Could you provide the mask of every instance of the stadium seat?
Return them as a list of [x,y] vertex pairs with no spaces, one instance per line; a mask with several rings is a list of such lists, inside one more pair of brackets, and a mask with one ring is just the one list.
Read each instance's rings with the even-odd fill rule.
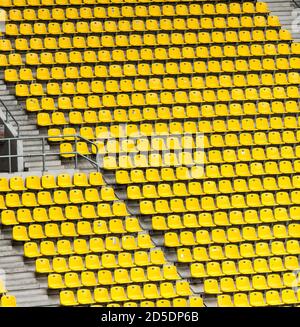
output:
[[[295,271],[299,270],[299,218],[300,154],[299,90],[300,46],[272,13],[265,2],[255,1],[232,2],[204,1],[153,3],[149,1],[41,0],[3,0],[3,9],[7,18],[0,45],[0,59],[2,63],[4,82],[43,135],[47,135],[50,152],[57,151],[64,166],[75,170],[32,172],[31,159],[24,159],[28,173],[18,172],[0,177],[0,195],[1,221],[3,228],[12,228],[12,240],[24,245],[24,256],[35,261],[36,272],[48,278],[48,287],[58,295],[62,306],[151,307],[173,307],[203,306],[213,298],[220,307],[296,306],[300,297],[295,291]],[[1,306],[16,306],[14,297],[3,295],[0,300]],[[98,169],[84,170],[88,162],[99,165]],[[26,139],[27,127],[21,123],[22,134]]]

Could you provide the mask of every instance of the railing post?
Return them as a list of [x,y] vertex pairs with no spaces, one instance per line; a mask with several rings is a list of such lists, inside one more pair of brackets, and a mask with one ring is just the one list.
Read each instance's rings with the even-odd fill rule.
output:
[[12,171],[12,164],[11,159],[12,161],[11,152],[11,139],[9,139],[8,146],[9,163],[9,173],[13,172]]
[[75,137],[75,169],[77,169],[78,164],[78,160],[77,145],[77,134]]
[[46,138],[42,137],[42,155],[43,167],[43,171],[45,171],[45,145],[44,141],[45,143],[45,139]]

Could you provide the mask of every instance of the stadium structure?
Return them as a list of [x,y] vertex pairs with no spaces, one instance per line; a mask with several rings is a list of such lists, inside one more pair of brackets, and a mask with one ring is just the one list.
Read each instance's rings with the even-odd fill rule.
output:
[[299,240],[300,236],[300,118],[299,112],[300,12],[298,1],[255,1],[197,0],[193,1],[121,0],[0,0],[0,307],[22,306],[193,307],[296,306],[300,304]]

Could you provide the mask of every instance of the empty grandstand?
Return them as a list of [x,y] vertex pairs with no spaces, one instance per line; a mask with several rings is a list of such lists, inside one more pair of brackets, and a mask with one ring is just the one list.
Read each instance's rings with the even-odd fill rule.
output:
[[207,306],[233,307],[296,306],[300,304],[300,245],[300,117],[299,113],[300,51],[297,1],[255,1],[197,0],[193,1],[121,0],[0,0],[0,75],[0,212],[0,306],[202,307]]

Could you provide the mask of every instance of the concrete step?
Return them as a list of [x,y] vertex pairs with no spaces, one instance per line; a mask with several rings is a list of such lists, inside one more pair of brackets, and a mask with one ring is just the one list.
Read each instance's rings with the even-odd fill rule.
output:
[[0,94],[2,96],[6,95],[10,95],[10,93],[6,85],[1,85]]
[[21,273],[25,273],[29,272],[30,273],[34,273],[35,275],[35,263],[28,262],[26,261],[24,267],[24,263],[21,267],[13,267],[9,269],[10,270],[5,272],[9,275],[17,275]]
[[18,261],[14,262],[6,262],[0,263],[0,269],[9,270],[13,269],[14,268],[22,268],[23,270],[24,266],[24,262],[22,261]]
[[[22,122],[23,121],[27,121],[28,116],[25,114],[23,110],[22,111],[18,110],[19,111],[13,111],[9,109],[11,113],[14,117],[18,117],[19,119],[20,120],[18,121],[20,125]],[[21,120],[22,119],[24,120]]]
[[0,257],[3,256],[7,255],[8,252],[8,256],[10,251],[13,251],[13,249],[11,245],[2,245],[1,248]]
[[[59,159],[59,156],[55,155],[49,155],[47,156],[46,157],[46,161],[50,163],[50,162],[55,161]],[[30,158],[26,158],[27,163],[28,162],[32,162],[41,161],[42,159],[42,157],[28,157]]]
[[12,236],[12,230],[9,228],[5,229],[2,229],[0,233],[0,240],[11,240]]
[[22,129],[22,131],[23,133],[31,131],[32,133],[33,131],[36,132],[38,134],[39,134],[39,130],[38,132],[36,125],[32,124],[28,124],[30,123],[28,121],[24,121],[20,124],[19,124]]
[[15,101],[15,104],[17,104],[17,100],[15,99],[14,95],[7,94],[7,92],[2,92],[4,91],[0,92],[0,96],[3,102],[4,101]]
[[53,296],[49,297],[48,296],[47,300],[41,300],[40,298],[36,299],[35,298],[30,301],[26,300],[26,299],[18,302],[18,306],[23,307],[32,307],[51,306],[55,306],[59,305],[59,300],[58,296],[55,297]]
[[0,248],[2,248],[2,246],[11,246],[11,241],[9,240],[4,240],[0,239]]
[[0,268],[4,265],[6,264],[9,265],[9,263],[23,262],[23,257],[20,255],[15,254],[17,253],[11,252],[3,252],[1,256],[0,257]]
[[[30,145],[26,144],[24,145],[23,146],[23,153],[28,154],[42,154],[42,145],[36,144],[34,144]],[[45,145],[43,150],[48,152],[50,151],[50,147],[49,145]]]
[[[34,172],[38,173],[41,172],[41,168],[35,167],[31,168],[27,168],[26,171],[34,173]],[[50,172],[57,171],[58,168],[56,167],[46,166],[45,171],[46,172]],[[66,169],[62,166],[60,166],[60,171],[64,171]]]
[[20,106],[18,102],[16,105],[15,101],[17,100],[13,99],[15,100],[7,100],[5,103],[9,110],[11,112],[15,114],[21,113],[26,114],[27,112],[21,107],[23,106]]
[[42,299],[46,300],[48,297],[47,293],[47,289],[39,288],[35,288],[37,289],[15,290],[13,292],[15,296],[17,296],[22,294],[22,298],[25,300],[27,298],[29,300],[34,297],[39,296],[42,301]]
[[4,91],[7,90],[6,85],[2,84],[0,86],[0,91]]
[[24,279],[24,280],[13,283],[8,281],[6,283],[6,288],[10,290],[10,292],[13,291],[19,291],[24,290],[29,291],[36,290],[47,289],[48,287],[47,283],[36,283],[35,279],[29,280]]
[[20,127],[20,131],[19,134],[21,137],[25,137],[38,136],[40,135],[39,131],[35,130],[22,130]]
[[[26,138],[26,136],[21,136],[23,137],[22,142],[24,147],[33,146],[37,146],[42,147],[43,143],[43,141],[40,135],[31,135],[30,137]],[[48,144],[46,139],[45,138],[44,143],[45,148],[47,146],[50,150],[50,145]]]
[[[32,130],[36,130],[37,126],[36,127],[36,122],[34,120],[30,119],[25,120],[25,119],[20,121],[17,123],[21,126],[25,125],[24,126],[24,127],[27,126],[31,126],[32,128]],[[27,118],[27,116],[24,115],[22,116]],[[16,116],[15,114],[12,115]]]
[[22,270],[21,271],[12,273],[10,271],[6,272],[7,281],[8,280],[12,282],[17,281],[18,281],[26,279],[27,280],[34,280],[36,283],[36,276],[35,272],[30,271],[26,271]]
[[[41,161],[34,161],[30,162],[25,162],[25,167],[31,167],[29,168],[38,167],[36,168],[41,167],[39,168],[43,167],[43,162]],[[48,165],[49,166],[53,167],[57,167],[61,166],[61,162],[58,160],[52,160],[54,161],[50,161]]]

